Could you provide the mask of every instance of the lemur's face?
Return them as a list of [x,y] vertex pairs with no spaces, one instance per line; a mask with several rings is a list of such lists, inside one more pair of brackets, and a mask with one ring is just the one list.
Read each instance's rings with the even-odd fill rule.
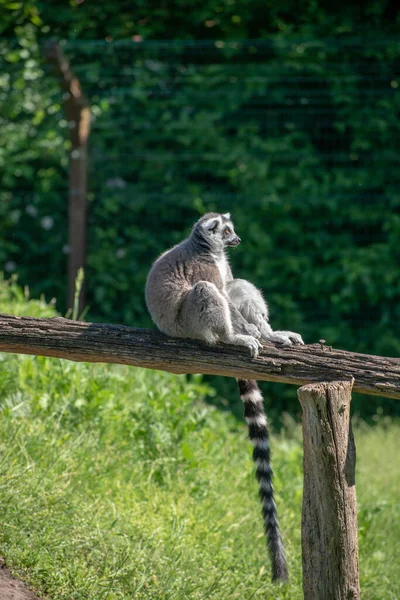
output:
[[204,237],[209,243],[211,248],[218,250],[222,250],[226,247],[232,247],[236,246],[241,242],[240,238],[236,235],[231,218],[230,213],[225,213],[227,214],[214,215],[209,218],[204,220],[201,224]]

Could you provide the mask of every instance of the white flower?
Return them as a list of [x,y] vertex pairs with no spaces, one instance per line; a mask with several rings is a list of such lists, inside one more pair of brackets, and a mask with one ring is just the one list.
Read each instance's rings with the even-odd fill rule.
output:
[[46,216],[41,219],[41,227],[47,231],[51,229],[52,229],[53,225],[54,225],[54,221],[53,217],[49,216]]
[[117,259],[118,258],[124,258],[126,254],[126,250],[123,248],[119,248],[116,252]]

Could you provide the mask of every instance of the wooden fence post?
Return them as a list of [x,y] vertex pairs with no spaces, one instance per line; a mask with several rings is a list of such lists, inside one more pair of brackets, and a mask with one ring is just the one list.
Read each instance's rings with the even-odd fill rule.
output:
[[[63,93],[63,103],[65,115],[68,122],[71,143],[70,154],[69,181],[69,239],[68,282],[67,307],[72,308],[74,303],[75,281],[79,269],[85,267],[86,253],[87,225],[87,144],[90,131],[90,109],[88,101],[82,91],[79,80],[72,73],[69,62],[59,45],[55,42],[48,42],[44,50],[46,59],[53,64]],[[79,300],[79,314],[83,310],[85,303],[85,282],[81,289]]]
[[358,600],[360,596],[359,580],[355,477],[355,448],[350,419],[350,409],[352,381],[334,381],[330,382],[308,384],[298,389],[298,396],[303,409],[304,478],[302,529],[303,589],[305,600]]

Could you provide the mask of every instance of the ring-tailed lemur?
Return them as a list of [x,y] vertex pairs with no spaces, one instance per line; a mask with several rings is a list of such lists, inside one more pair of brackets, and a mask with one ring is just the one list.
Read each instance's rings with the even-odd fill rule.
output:
[[[261,344],[259,340],[277,342],[287,345],[304,343],[300,335],[289,331],[273,331],[268,322],[268,309],[260,291],[247,281],[233,278],[225,253],[227,247],[237,246],[241,240],[235,233],[230,214],[207,213],[196,222],[189,237],[179,244],[161,255],[152,266],[146,282],[146,302],[153,321],[161,331],[170,336],[202,340],[210,344],[221,342],[247,347],[252,357],[257,357]],[[269,553],[272,565],[272,580],[287,580],[286,558],[278,523],[272,483],[272,472],[270,461],[269,436],[262,395],[256,382],[252,380],[237,380],[249,431],[249,436],[254,446],[253,457],[255,464]]]

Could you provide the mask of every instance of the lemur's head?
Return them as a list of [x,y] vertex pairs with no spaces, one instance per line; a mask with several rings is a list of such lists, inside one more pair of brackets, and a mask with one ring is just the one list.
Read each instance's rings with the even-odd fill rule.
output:
[[222,252],[224,248],[237,246],[242,241],[235,233],[230,213],[223,214],[213,213],[206,213],[194,225],[192,234],[196,241],[213,252]]

